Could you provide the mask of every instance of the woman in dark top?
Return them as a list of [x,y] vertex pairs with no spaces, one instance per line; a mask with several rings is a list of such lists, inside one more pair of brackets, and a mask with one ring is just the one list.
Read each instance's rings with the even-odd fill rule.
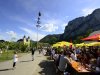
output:
[[34,56],[35,48],[31,48],[32,58],[32,62],[34,60]]

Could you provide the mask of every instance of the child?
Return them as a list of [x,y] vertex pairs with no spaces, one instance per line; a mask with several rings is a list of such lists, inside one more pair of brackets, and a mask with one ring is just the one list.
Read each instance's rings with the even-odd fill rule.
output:
[[18,62],[18,57],[17,52],[14,52],[13,63],[13,69],[15,69],[16,65],[17,60]]

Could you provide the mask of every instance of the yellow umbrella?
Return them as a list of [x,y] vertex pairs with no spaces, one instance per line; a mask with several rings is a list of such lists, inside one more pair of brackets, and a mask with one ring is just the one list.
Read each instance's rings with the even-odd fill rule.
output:
[[60,42],[57,42],[55,45],[54,43],[52,47],[59,47],[57,46],[63,47],[65,45],[66,46],[70,46],[72,43],[64,41]]
[[52,48],[53,47],[57,47],[61,45],[57,44],[53,44]]
[[100,46],[100,42],[94,42],[90,44],[93,46]]
[[64,46],[65,44],[65,46],[69,46],[73,43],[63,41],[61,42],[57,42]]
[[74,44],[76,45],[76,47],[88,46],[88,44],[82,43],[78,44]]

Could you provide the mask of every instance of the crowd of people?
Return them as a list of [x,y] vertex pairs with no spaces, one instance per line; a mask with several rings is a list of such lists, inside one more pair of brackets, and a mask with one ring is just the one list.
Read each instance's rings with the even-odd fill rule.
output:
[[49,54],[52,60],[53,59],[54,60],[57,71],[60,75],[66,72],[68,73],[66,74],[70,74],[71,73],[69,69],[69,66],[66,64],[71,64],[70,61],[73,60],[80,63],[80,65],[86,69],[87,70],[91,71],[100,72],[100,47],[92,47],[94,46],[88,47],[75,47],[71,48],[64,46],[63,47],[53,48],[49,50],[46,51],[49,53]]
[[[94,47],[92,46],[88,47],[82,46],[84,47],[69,47],[65,46],[61,47],[60,46],[57,48],[47,48],[47,50],[45,49],[44,48],[39,50],[39,53],[42,53],[44,55],[50,55],[50,57],[53,61],[54,60],[56,71],[57,75],[69,75],[71,74],[71,70],[69,65],[68,64],[72,65],[70,62],[73,60],[80,63],[80,65],[86,69],[87,70],[91,72],[92,71],[94,71],[98,73],[100,72],[100,47]],[[18,57],[17,52],[14,52],[13,61],[14,59],[13,64],[13,69],[15,69],[17,61],[18,61]],[[34,53],[36,49],[36,48],[31,47],[30,49],[32,54],[32,62],[34,59]]]

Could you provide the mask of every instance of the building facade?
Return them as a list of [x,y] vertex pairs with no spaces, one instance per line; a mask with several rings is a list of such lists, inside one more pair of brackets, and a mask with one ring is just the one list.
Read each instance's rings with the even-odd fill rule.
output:
[[27,39],[25,35],[23,38],[23,41],[24,45],[28,45],[29,48],[30,46],[30,39],[29,35]]

